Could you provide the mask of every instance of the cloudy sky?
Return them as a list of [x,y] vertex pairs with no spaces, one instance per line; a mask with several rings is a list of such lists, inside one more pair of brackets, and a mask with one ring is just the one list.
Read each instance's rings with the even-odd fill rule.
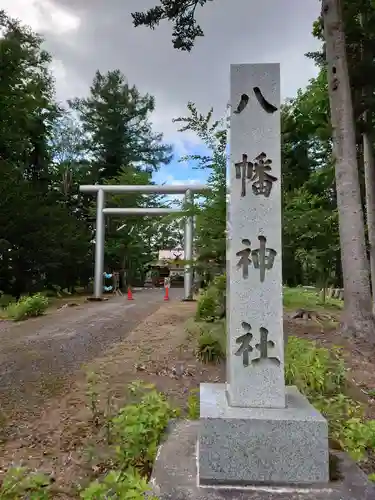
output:
[[130,13],[156,5],[159,0],[0,0],[0,8],[4,8],[11,17],[17,17],[45,37],[46,47],[54,56],[53,69],[56,78],[57,98],[62,101],[75,96],[85,96],[96,70],[105,71],[118,68],[125,74],[130,84],[134,84],[142,91],[154,95],[156,99],[156,112],[152,118],[155,130],[164,132],[166,141],[174,144],[176,159],[172,164],[160,170],[154,180],[170,183],[204,180],[205,174],[177,162],[179,155],[202,151],[198,141],[193,135],[178,133],[172,118],[185,115],[187,101],[194,101],[201,112],[208,111],[212,105],[217,116],[224,116],[229,94],[229,67],[230,63],[277,62],[281,64],[282,97],[293,97],[297,89],[304,86],[317,73],[313,63],[304,57],[304,53],[315,50],[319,45],[311,34],[312,23],[319,16],[320,4],[318,0],[214,0],[199,11],[198,19],[205,33],[205,37],[198,40],[191,54],[174,50],[171,43],[171,26],[165,21],[155,32],[143,27],[133,28]]

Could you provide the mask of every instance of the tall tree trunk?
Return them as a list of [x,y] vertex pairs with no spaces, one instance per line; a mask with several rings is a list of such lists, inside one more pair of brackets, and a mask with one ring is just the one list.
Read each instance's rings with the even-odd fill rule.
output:
[[[366,203],[366,214],[367,228],[370,258],[370,269],[373,313],[375,313],[375,173],[374,154],[370,134],[372,118],[369,110],[366,110],[363,116],[364,131],[362,135],[364,172],[365,181]],[[362,43],[362,59],[365,61],[368,55],[372,58],[372,54],[367,53],[368,50],[365,43]],[[365,87],[363,90],[363,97],[366,99],[371,92],[371,89]],[[363,14],[361,14],[360,19],[362,28],[365,20]]]
[[[371,283],[372,295],[372,303],[373,313],[375,313],[375,168],[372,144],[368,133],[365,131],[362,136],[363,142],[363,155],[365,179],[366,201],[366,213],[368,236],[370,259]],[[367,112],[365,115],[365,123],[368,124]]]
[[341,13],[341,5],[340,0],[322,0],[322,13],[326,51],[331,118],[333,133],[337,198],[339,221],[345,304],[343,320],[343,332],[354,337],[359,337],[368,341],[371,345],[375,345],[375,323],[373,315],[370,288],[368,259],[366,253],[364,224],[356,152],[356,142],[352,102],[348,71],[345,42],[345,37]]

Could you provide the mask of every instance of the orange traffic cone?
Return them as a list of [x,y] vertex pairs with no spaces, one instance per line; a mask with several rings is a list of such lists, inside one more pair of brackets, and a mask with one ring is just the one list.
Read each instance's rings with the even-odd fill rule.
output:
[[134,300],[133,297],[132,292],[130,286],[128,287],[127,298],[129,300]]
[[169,301],[169,287],[167,287],[166,286],[165,291],[164,301]]

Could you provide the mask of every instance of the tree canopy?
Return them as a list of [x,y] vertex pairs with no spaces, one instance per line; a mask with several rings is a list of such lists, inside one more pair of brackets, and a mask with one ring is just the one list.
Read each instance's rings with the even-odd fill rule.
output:
[[[51,55],[43,49],[43,38],[0,10],[0,51],[3,63],[0,69],[0,211],[0,291],[16,296],[49,287],[73,288],[79,284],[87,285],[93,273],[93,254],[95,203],[91,196],[80,194],[78,185],[97,182],[111,184],[151,184],[155,171],[171,162],[173,150],[151,126],[151,115],[155,108],[154,96],[141,93],[120,70],[96,71],[87,95],[61,105],[56,102],[54,83],[49,67]],[[283,232],[283,275],[285,284],[345,285],[345,302],[354,333],[370,338],[372,322],[365,324],[371,314],[368,256],[372,263],[373,290],[375,277],[375,170],[373,165],[375,86],[373,63],[375,32],[375,7],[373,2],[322,0],[322,14],[313,25],[313,33],[322,43],[320,51],[306,55],[316,62],[320,73],[281,106],[281,121]],[[225,120],[213,121],[213,109],[203,115],[190,101],[186,116],[174,119],[182,131],[189,130],[196,133],[208,151],[207,156],[192,155],[187,158],[197,168],[207,170],[211,190],[194,210],[196,218],[196,244],[200,269],[224,269],[226,260],[227,130]],[[141,279],[147,262],[154,261],[160,249],[180,245],[182,238],[181,224],[170,216],[163,218],[112,217],[106,221],[105,265],[107,270],[124,269],[132,280]],[[190,51],[203,32],[195,20],[197,11],[214,0],[162,0],[149,11],[133,13],[134,25],[155,28],[163,20],[173,22],[173,42],[176,49]],[[170,203],[166,197],[128,194],[107,197],[108,206],[166,206]]]
[[167,20],[173,22],[173,29],[172,40],[174,48],[184,51],[191,51],[194,45],[196,38],[204,35],[202,29],[197,23],[195,17],[197,9],[214,0],[160,0],[160,4],[144,12],[137,12],[132,14],[134,26],[146,26],[153,29],[163,20]]
[[[150,116],[155,107],[154,97],[140,93],[135,85],[130,85],[125,76],[118,70],[101,73],[97,70],[87,97],[73,100],[64,106],[56,104],[54,93],[54,83],[49,67],[51,56],[43,48],[43,38],[0,10],[0,51],[2,59],[0,79],[0,221],[2,229],[0,243],[0,292],[17,296],[45,288],[73,288],[78,285],[87,285],[93,273],[93,250],[95,203],[94,197],[78,194],[79,184],[105,183],[152,184],[152,172],[171,161],[172,147],[164,142],[162,134],[152,131]],[[124,230],[116,231],[124,220],[113,217],[106,222],[106,269],[127,269],[130,278],[141,275],[145,264],[153,259],[163,244],[175,245],[176,231],[165,234],[171,223],[158,219],[128,219]],[[108,205],[145,206],[144,196],[129,195],[108,198]],[[159,196],[148,199],[147,204],[166,204],[165,199]]]
[[[373,2],[342,0],[321,0],[321,14],[313,26],[313,35],[323,42],[320,52],[306,54],[321,67],[319,77],[311,81],[307,89],[298,93],[297,98],[284,104],[282,116],[284,235],[284,280],[289,281],[289,273],[285,263],[291,264],[296,282],[303,280],[296,271],[299,267],[319,275],[322,282],[333,278],[333,267],[337,279],[343,279],[345,294],[345,317],[342,329],[354,336],[361,336],[375,344],[374,332],[375,292],[372,301],[372,311],[368,252],[370,257],[372,290],[375,286],[375,166],[373,155],[374,79],[373,65],[375,22],[375,6]],[[146,11],[132,14],[135,27],[143,25],[153,29],[164,19],[173,24],[172,42],[175,48],[191,52],[197,37],[205,35],[195,19],[197,9],[206,5],[208,1],[161,0],[158,5]],[[317,249],[318,241],[324,242],[326,248]],[[342,275],[339,269],[339,250],[340,249]],[[297,248],[296,241],[300,241],[301,249]]]

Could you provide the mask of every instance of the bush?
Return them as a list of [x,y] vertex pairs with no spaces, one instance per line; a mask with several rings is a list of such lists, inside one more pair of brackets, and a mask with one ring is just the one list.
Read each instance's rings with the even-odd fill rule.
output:
[[363,417],[363,407],[342,393],[330,396],[318,395],[309,398],[314,407],[321,412],[328,421],[329,433],[330,436],[341,448],[346,450],[352,454],[353,449],[350,442],[345,436],[346,431],[345,430],[346,423],[353,418],[361,421]]
[[226,291],[227,285],[226,278],[226,274],[222,274],[224,275],[216,276],[213,282],[213,286],[216,290],[217,296],[217,315],[220,317],[226,317]]
[[212,283],[218,290],[219,292],[224,293],[226,292],[226,275],[224,272],[224,274],[216,276],[213,280]]
[[48,298],[39,293],[35,294],[36,295],[21,298],[18,302],[9,304],[6,309],[6,313],[9,318],[15,321],[19,321],[31,317],[36,317],[41,315],[45,312],[47,308],[49,303]]
[[343,362],[339,359],[340,350],[331,352],[327,349],[317,347],[316,343],[307,340],[294,337],[289,337],[286,349],[285,370],[286,385],[296,385],[302,393],[309,397],[321,394],[328,395],[332,395],[343,391],[345,380],[345,368]]
[[[365,460],[367,451],[375,449],[375,420],[364,420],[364,406],[345,395],[346,387],[345,367],[340,355],[340,349],[329,350],[318,346],[312,341],[291,336],[288,340],[285,356],[285,377],[287,385],[295,385],[328,420],[330,438],[356,460]],[[208,324],[201,323],[189,324],[189,333],[198,337],[197,357],[203,362],[211,362],[221,360],[225,355],[226,336],[225,321]],[[188,403],[188,413],[193,419],[200,402],[194,400],[195,395],[190,395]]]
[[195,420],[199,419],[200,409],[198,393],[199,393],[199,389],[192,389],[189,394],[188,399],[188,416],[187,414],[188,419]]
[[[146,495],[151,489],[146,479],[141,477],[138,471],[134,469],[130,469],[124,472],[116,471],[110,471],[101,482],[97,480],[93,482],[81,493],[80,497],[84,500],[106,500],[109,498],[116,498],[124,500],[144,500]],[[150,500],[157,500],[157,498],[153,496],[146,496]]]
[[133,384],[130,389],[134,395],[140,391],[144,393],[139,402],[126,405],[112,420],[113,441],[117,443],[116,448],[116,452],[117,458],[122,470],[132,467],[136,467],[145,472],[151,469],[157,450],[160,439],[170,419],[176,415],[175,412],[171,407],[163,395],[155,390],[154,386],[147,386],[140,384]]
[[327,419],[329,427],[329,435],[343,449],[349,453],[354,460],[365,460],[367,450],[375,448],[375,420],[364,420],[364,409],[362,405],[345,395],[345,367],[339,356],[340,350],[329,351],[325,348],[318,348],[316,343],[305,339],[289,337],[286,352],[285,375],[287,385],[296,385],[302,393],[306,395],[314,407],[320,411]]
[[226,303],[225,299],[226,295],[226,275],[216,276],[209,286],[199,297],[196,315],[196,319],[211,322],[217,318],[225,315],[225,311]]
[[19,500],[28,498],[38,500],[48,500],[53,497],[50,494],[49,488],[51,484],[51,479],[43,474],[36,472],[29,472],[25,467],[14,467],[9,469],[2,482],[0,488],[0,498],[6,500]]
[[222,320],[221,322],[216,323],[210,327],[201,328],[201,330],[197,340],[196,357],[203,363],[217,363],[224,359],[226,355],[226,345],[225,324]]
[[196,318],[198,320],[210,321],[214,321],[216,315],[217,303],[217,299],[215,291],[213,288],[210,287],[201,294],[198,299],[198,303],[197,307]]
[[347,450],[353,459],[358,461],[362,460],[366,460],[367,451],[375,449],[375,420],[364,420],[359,417],[352,417],[343,424],[342,431],[339,436],[339,441],[343,449]]
[[140,381],[130,384],[129,389],[132,402],[124,407],[112,418],[110,427],[112,435],[111,441],[115,443],[115,463],[117,470],[112,470],[101,480],[95,480],[79,494],[83,500],[104,500],[110,498],[120,498],[124,500],[142,500],[146,497],[151,500],[158,500],[153,496],[149,496],[148,476],[155,458],[160,439],[170,419],[177,416],[177,411],[170,406],[163,394],[156,391],[154,386],[144,384]]
[[214,336],[212,332],[208,331],[201,335],[198,339],[198,344],[196,352],[197,358],[203,363],[216,363],[223,359],[224,355],[219,340]]

